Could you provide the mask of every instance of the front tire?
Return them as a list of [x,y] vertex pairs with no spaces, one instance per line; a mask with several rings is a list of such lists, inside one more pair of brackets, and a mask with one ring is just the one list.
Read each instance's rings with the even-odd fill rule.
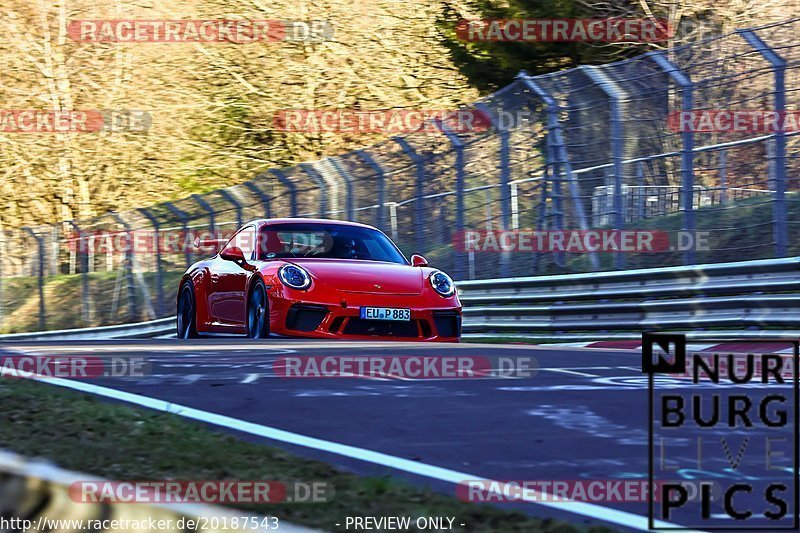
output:
[[255,339],[261,339],[269,337],[269,319],[268,304],[265,286],[258,280],[250,292],[248,299],[247,312],[247,331],[248,337]]
[[176,331],[178,339],[187,339],[199,337],[196,327],[196,309],[194,291],[193,286],[191,282],[185,282],[181,288],[178,304],[176,326]]

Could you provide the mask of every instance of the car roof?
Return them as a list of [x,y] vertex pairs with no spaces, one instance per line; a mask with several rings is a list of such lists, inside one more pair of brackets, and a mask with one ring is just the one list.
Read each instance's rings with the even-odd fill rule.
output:
[[355,222],[342,220],[330,219],[306,218],[276,218],[274,219],[260,219],[249,222],[269,226],[274,225],[296,223],[323,224],[333,224],[374,229],[378,229],[372,226]]

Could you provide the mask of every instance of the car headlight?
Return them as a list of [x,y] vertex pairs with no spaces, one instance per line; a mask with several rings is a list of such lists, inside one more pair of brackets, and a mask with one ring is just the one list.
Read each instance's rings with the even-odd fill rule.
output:
[[439,294],[444,297],[449,297],[455,295],[455,285],[452,279],[446,274],[440,271],[435,271],[429,277],[432,288]]
[[278,274],[281,281],[287,286],[294,289],[303,290],[307,289],[311,283],[311,278],[307,271],[300,267],[292,264],[286,264],[279,268]]

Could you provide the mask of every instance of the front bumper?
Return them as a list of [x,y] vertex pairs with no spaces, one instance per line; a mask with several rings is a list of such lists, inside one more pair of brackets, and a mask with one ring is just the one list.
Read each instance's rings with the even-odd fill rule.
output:
[[[374,340],[458,342],[461,335],[461,307],[456,297],[445,299],[432,294],[435,300],[425,295],[394,295],[347,293],[340,292],[336,298],[315,298],[311,292],[301,299],[295,294],[286,294],[282,287],[275,287],[269,291],[270,331],[281,335],[350,340]],[[361,306],[375,306],[395,308],[407,308],[411,310],[411,321],[395,321],[361,320],[360,315]]]

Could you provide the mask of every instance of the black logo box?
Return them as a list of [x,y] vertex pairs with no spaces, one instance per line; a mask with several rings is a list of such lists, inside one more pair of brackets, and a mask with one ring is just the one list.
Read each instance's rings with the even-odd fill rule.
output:
[[[654,374],[684,373],[686,369],[687,351],[687,340],[684,334],[652,333],[642,333],[642,372],[648,374],[648,461],[649,465],[648,480],[649,486],[654,486],[654,422],[653,418],[654,390]],[[744,343],[753,344],[784,344],[793,346],[793,366],[792,370],[793,394],[793,465],[794,497],[793,522],[792,526],[768,527],[758,526],[758,531],[797,531],[800,527],[800,426],[800,412],[800,340],[773,338],[745,338],[741,339],[703,339],[701,343],[728,344]],[[690,527],[656,527],[654,515],[654,491],[648,491],[648,529],[656,531],[682,531],[697,530],[698,526]],[[752,530],[752,526],[728,527],[705,526],[701,529],[712,531],[735,531]],[[655,346],[659,347],[667,354],[672,354],[672,360],[659,357],[655,363],[653,356]]]

